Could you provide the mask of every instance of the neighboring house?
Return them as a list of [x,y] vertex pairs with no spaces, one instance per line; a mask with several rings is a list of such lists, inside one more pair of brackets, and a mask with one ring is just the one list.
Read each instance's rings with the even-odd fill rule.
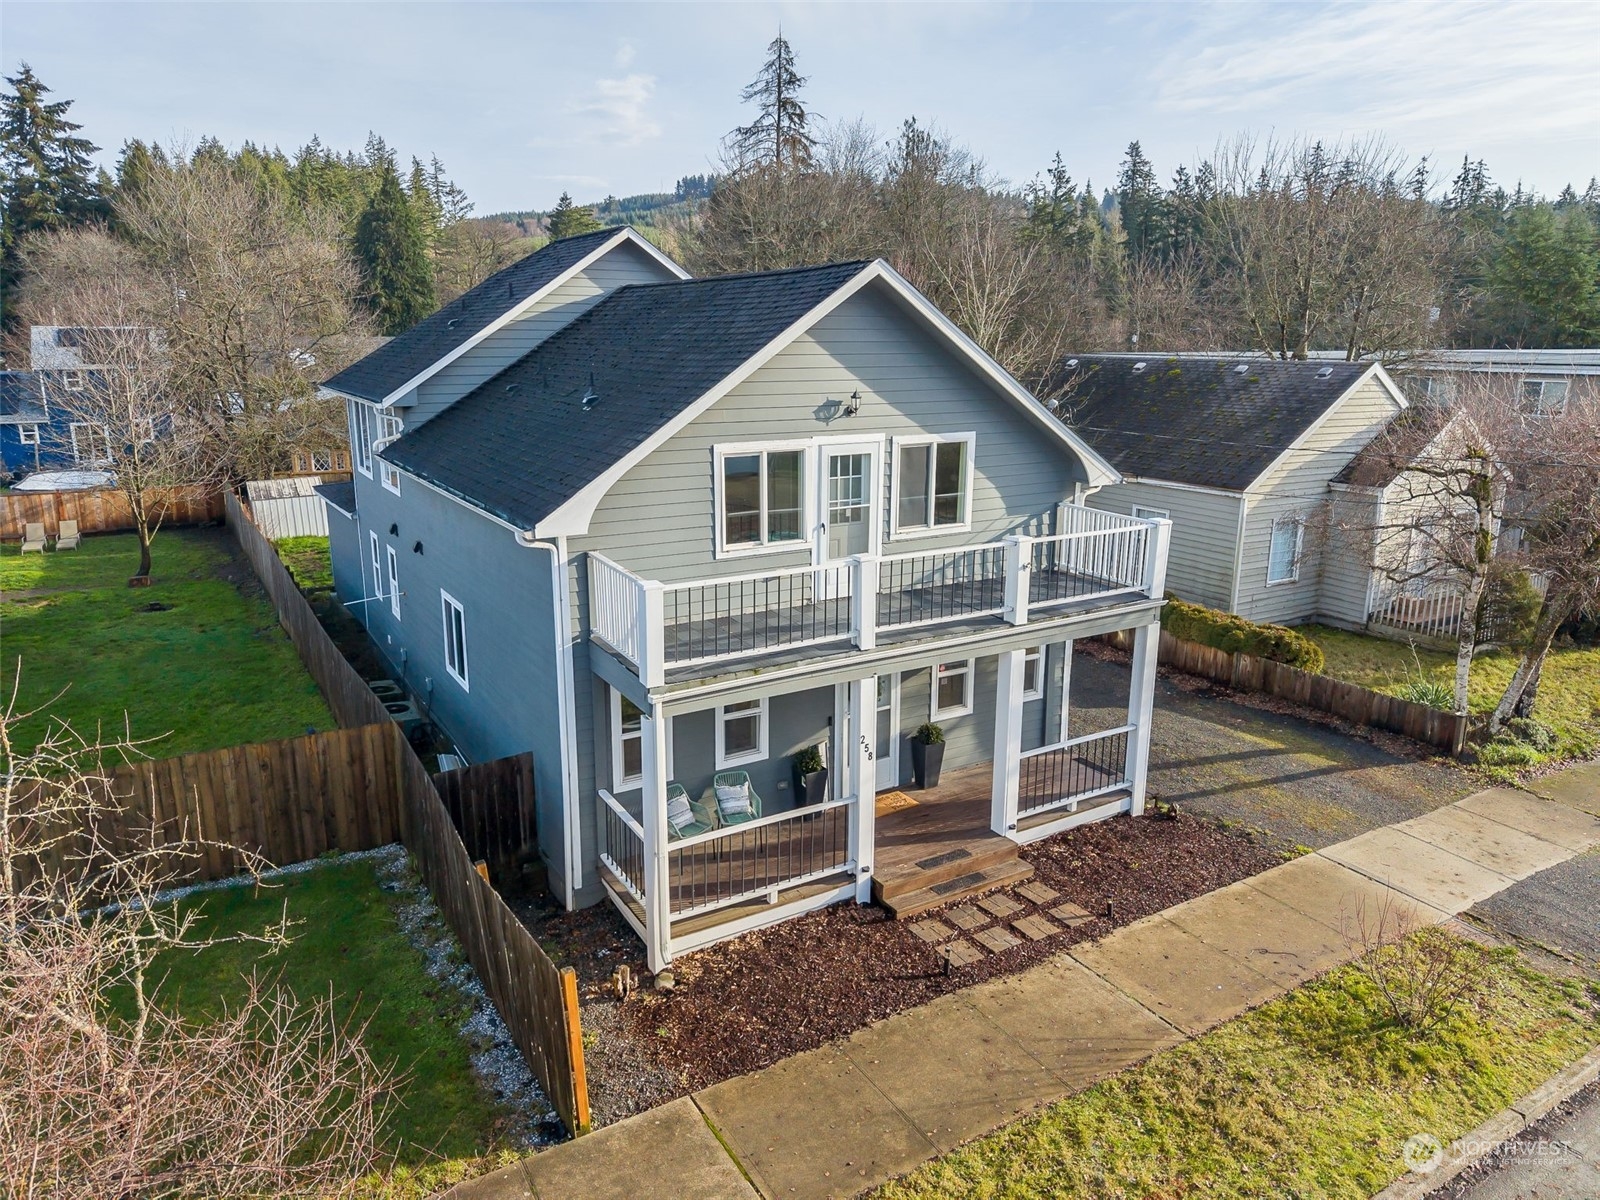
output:
[[7,476],[19,476],[59,465],[59,455],[51,431],[51,415],[46,402],[41,378],[35,371],[0,371],[0,468]]
[[1394,369],[1395,379],[1409,397],[1446,405],[1454,401],[1463,386],[1476,382],[1497,382],[1516,395],[1521,409],[1531,415],[1560,416],[1572,397],[1579,395],[1600,396],[1600,348],[1546,350],[1436,350]]
[[1263,622],[1293,624],[1316,620],[1354,629],[1366,625],[1374,579],[1373,552],[1330,541],[1326,526],[1327,507],[1340,473],[1408,404],[1382,367],[1371,363],[1281,361],[1249,355],[1073,355],[1062,360],[1047,384],[1062,418],[1122,475],[1124,481],[1088,496],[1086,504],[1108,511],[1173,522],[1167,586],[1178,597]]
[[[1119,476],[882,261],[695,280],[626,227],[557,241],[508,268],[326,383],[350,402],[354,482],[325,487],[337,588],[398,676],[469,759],[533,751],[541,851],[553,892],[569,907],[610,899],[646,941],[652,970],[685,951],[827,904],[871,897],[876,849],[874,796],[911,778],[910,735],[930,721],[944,729],[946,773],[972,768],[984,837],[1007,847],[1091,819],[1142,809],[1167,524],[1088,509],[1075,501]],[[1068,740],[1067,690],[1072,639],[1135,629],[1127,723]],[[760,820],[679,837],[682,820],[715,810],[714,776],[744,772],[763,802]],[[800,807],[790,781],[792,756],[818,746],[829,771],[826,800]]]
[[75,396],[99,385],[105,373],[115,368],[93,361],[88,349],[96,340],[92,329],[62,326],[31,326],[30,331],[30,367],[39,380],[51,421],[40,428],[43,466],[86,468],[104,466],[108,460],[107,431],[103,425],[74,417]]

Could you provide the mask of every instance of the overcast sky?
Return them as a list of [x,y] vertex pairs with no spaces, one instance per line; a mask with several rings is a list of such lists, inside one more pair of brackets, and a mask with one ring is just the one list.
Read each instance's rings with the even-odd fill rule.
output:
[[437,154],[483,212],[548,207],[564,188],[582,200],[670,188],[679,176],[712,169],[719,137],[748,116],[737,100],[780,22],[810,83],[804,98],[825,118],[865,117],[889,135],[910,114],[947,130],[1013,182],[1032,178],[1059,148],[1075,178],[1110,185],[1126,143],[1139,138],[1162,178],[1238,131],[1335,138],[1376,133],[1453,173],[1463,154],[1486,158],[1496,179],[1552,192],[1600,173],[1600,4],[1401,3],[891,4],[162,3],[79,4],[6,1],[0,11],[0,56],[8,74],[24,59],[73,109],[109,165],[123,139],[253,141],[292,150],[316,134],[336,148],[359,147],[374,129],[406,156]]

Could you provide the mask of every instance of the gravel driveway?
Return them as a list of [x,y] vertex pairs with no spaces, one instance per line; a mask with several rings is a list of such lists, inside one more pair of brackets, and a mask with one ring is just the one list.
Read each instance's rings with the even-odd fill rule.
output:
[[[1365,740],[1309,720],[1236,702],[1211,685],[1163,673],[1158,681],[1149,784],[1151,797],[1180,804],[1181,808],[1252,828],[1280,848],[1325,846],[1368,830],[1414,817],[1479,790],[1483,785],[1446,760],[1431,758],[1397,738]],[[1098,645],[1073,655],[1071,732],[1074,736],[1125,722],[1129,669],[1119,656]]]

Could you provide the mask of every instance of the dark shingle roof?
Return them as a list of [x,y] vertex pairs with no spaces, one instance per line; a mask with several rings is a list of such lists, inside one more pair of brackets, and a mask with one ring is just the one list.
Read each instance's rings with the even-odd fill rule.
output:
[[488,326],[500,316],[553,281],[622,230],[609,228],[553,242],[493,275],[419,323],[326,381],[329,388],[375,402],[381,400]]
[[1384,488],[1391,483],[1413,463],[1421,452],[1444,428],[1450,418],[1450,411],[1442,405],[1417,403],[1394,417],[1378,436],[1361,449],[1333,478],[1332,482],[1360,487]]
[[17,421],[25,423],[41,423],[48,420],[42,389],[41,377],[34,371],[0,371],[0,420]]
[[[620,288],[516,363],[383,451],[386,460],[525,529],[535,526],[869,265],[855,263]],[[582,401],[592,379],[598,399],[587,412]]]
[[1059,412],[1066,423],[1117,469],[1127,475],[1232,490],[1244,490],[1370,368],[1371,364],[1152,354],[1147,356],[1081,355],[1060,360],[1040,394],[1064,393]]
[[314,486],[314,492],[335,508],[348,516],[356,513],[355,487],[352,481],[319,484]]

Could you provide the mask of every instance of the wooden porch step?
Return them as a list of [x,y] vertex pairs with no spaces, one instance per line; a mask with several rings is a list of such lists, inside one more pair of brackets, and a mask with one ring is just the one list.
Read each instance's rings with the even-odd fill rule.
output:
[[1011,858],[913,890],[886,897],[879,891],[878,883],[874,882],[874,898],[889,911],[895,919],[905,919],[1001,887],[1024,882],[1035,874],[1032,865],[1015,856],[1015,843],[1010,843],[1014,850]]
[[1016,860],[1019,846],[1011,840],[985,831],[970,836],[953,838],[947,835],[940,839],[893,846],[879,845],[875,867],[874,895],[891,898]]

